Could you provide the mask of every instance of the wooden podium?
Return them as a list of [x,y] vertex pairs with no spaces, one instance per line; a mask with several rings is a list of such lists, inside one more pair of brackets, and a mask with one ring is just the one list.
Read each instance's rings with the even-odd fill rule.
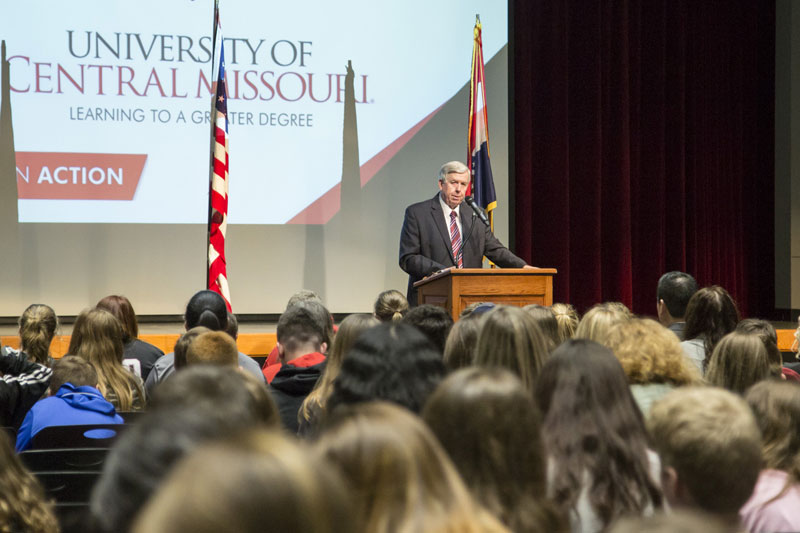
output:
[[469,268],[465,269],[453,269],[433,275],[414,284],[418,292],[418,304],[431,304],[444,307],[456,321],[462,310],[467,306],[476,302],[490,302],[498,304],[513,305],[522,307],[529,304],[552,305],[553,293],[553,276],[557,273],[557,269],[547,268],[528,269],[518,268],[496,268],[492,269]]

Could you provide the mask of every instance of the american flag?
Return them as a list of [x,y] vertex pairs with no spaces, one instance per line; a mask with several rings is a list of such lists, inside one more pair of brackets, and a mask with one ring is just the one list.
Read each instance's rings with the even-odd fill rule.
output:
[[219,55],[216,91],[212,115],[212,153],[210,178],[208,232],[208,288],[220,294],[225,300],[228,310],[232,309],[226,268],[225,244],[227,225],[228,193],[228,171],[229,167],[228,146],[227,97],[223,41],[221,35],[218,12],[215,8],[215,42],[219,41]]
[[484,64],[482,48],[482,28],[480,20],[477,15],[474,29],[473,48],[471,72],[468,144],[468,158],[472,181],[471,188],[467,193],[473,195],[476,203],[484,209],[492,222],[492,211],[497,205],[489,154],[488,135],[488,124],[486,108],[484,77]]

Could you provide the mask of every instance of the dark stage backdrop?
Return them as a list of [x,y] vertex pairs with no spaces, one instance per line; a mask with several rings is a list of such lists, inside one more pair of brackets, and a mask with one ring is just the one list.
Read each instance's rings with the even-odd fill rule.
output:
[[641,314],[655,314],[657,279],[668,269],[692,272],[701,286],[719,284],[732,293],[744,315],[770,317],[774,310],[774,175],[775,5],[774,1],[735,0],[717,1],[675,0],[512,0],[513,78],[512,84],[515,208],[514,222],[516,252],[534,265],[558,268],[554,300],[573,303],[581,312],[598,301],[619,300]]

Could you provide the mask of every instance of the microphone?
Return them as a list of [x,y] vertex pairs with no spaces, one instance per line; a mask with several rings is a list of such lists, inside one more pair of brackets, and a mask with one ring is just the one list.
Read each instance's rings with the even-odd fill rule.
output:
[[464,200],[472,209],[478,217],[487,227],[490,226],[490,223],[487,216],[483,210],[475,203],[472,196],[465,196]]

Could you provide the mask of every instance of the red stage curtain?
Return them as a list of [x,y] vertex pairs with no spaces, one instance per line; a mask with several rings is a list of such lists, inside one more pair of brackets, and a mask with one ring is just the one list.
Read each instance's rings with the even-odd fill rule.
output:
[[701,285],[720,284],[733,295],[745,315],[770,317],[774,309],[774,87],[775,1],[737,0],[512,0],[513,79],[515,243],[518,254],[535,265],[558,268],[554,301],[570,302],[582,312],[594,303],[618,299],[638,313],[655,315],[657,279],[664,271],[681,270],[693,274]]

